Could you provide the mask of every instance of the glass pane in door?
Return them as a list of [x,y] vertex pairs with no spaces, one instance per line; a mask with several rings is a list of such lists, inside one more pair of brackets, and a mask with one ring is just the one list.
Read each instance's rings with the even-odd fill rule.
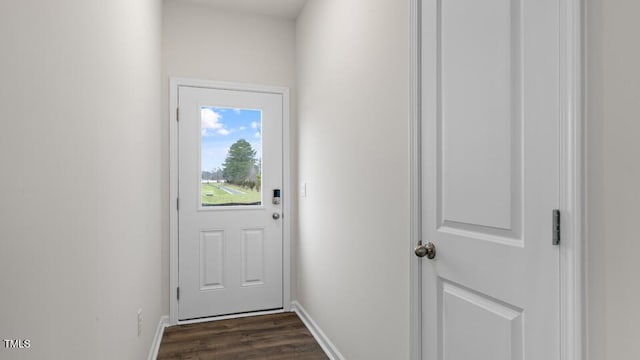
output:
[[201,166],[200,170],[201,176],[200,193],[201,207],[262,205],[262,188],[261,184],[262,170],[262,111],[254,109],[243,109],[209,106],[201,106],[200,110],[201,120]]

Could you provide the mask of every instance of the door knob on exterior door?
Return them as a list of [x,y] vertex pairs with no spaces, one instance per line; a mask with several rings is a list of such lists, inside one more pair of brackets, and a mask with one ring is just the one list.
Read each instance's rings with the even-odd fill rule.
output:
[[431,242],[429,242],[425,245],[422,244],[422,241],[419,241],[414,251],[416,256],[421,257],[421,258],[426,256],[429,259],[434,259],[436,255],[436,250],[435,245]]
[[280,214],[276,212],[275,211],[272,215],[272,217],[274,220],[278,220],[280,218]]

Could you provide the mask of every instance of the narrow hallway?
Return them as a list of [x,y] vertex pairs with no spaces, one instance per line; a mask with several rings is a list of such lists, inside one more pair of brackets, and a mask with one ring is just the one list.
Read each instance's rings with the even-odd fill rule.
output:
[[214,359],[218,360],[231,359],[259,359],[268,360],[287,359],[320,360],[328,359],[309,331],[295,313],[288,312],[276,314],[256,316],[175,326],[165,329],[157,360],[198,359]]

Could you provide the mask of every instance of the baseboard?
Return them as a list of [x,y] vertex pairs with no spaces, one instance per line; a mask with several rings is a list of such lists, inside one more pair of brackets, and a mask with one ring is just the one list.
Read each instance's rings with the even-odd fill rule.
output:
[[169,323],[169,316],[162,316],[159,320],[154,339],[151,346],[148,358],[148,360],[156,360],[161,342],[163,334],[165,327],[167,327]]
[[296,301],[292,301],[292,309],[300,318],[305,325],[309,330],[323,350],[331,360],[345,360],[345,357],[341,354],[333,343],[329,339],[324,333],[301,305]]

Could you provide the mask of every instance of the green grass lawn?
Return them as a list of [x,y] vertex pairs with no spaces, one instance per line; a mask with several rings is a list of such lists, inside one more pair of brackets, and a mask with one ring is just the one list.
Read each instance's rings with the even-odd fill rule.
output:
[[[201,184],[201,200],[203,206],[218,205],[241,204],[251,204],[261,202],[261,193],[257,191],[239,187],[235,185],[227,184],[212,183],[208,184]],[[230,190],[240,192],[238,193],[232,194],[220,188],[221,186]]]

